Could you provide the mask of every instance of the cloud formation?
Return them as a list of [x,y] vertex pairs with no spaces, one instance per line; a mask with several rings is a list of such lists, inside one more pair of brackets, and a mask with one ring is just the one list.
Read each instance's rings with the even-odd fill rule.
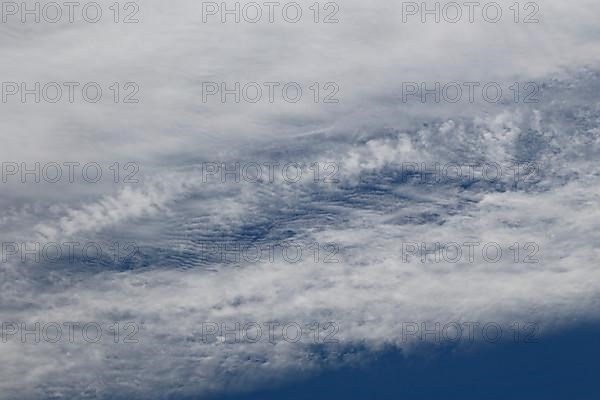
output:
[[[0,157],[6,163],[99,162],[109,178],[97,182],[23,183],[17,178],[2,183],[2,243],[94,242],[108,248],[114,243],[136,242],[138,255],[124,260],[35,262],[18,254],[4,259],[8,249],[3,246],[0,320],[4,323],[97,322],[104,330],[105,338],[95,343],[63,340],[35,343],[3,325],[1,398],[164,398],[251,389],[269,380],[361,360],[362,352],[376,352],[394,345],[408,352],[417,344],[403,336],[403,323],[495,322],[506,328],[516,322],[536,321],[542,333],[598,316],[598,207],[599,99],[597,3],[548,1],[540,5],[540,24],[516,24],[508,17],[499,23],[421,24],[417,18],[403,24],[401,3],[348,1],[340,5],[339,24],[319,25],[307,18],[298,23],[222,24],[217,17],[203,24],[201,3],[184,0],[165,3],[141,2],[138,24],[91,23],[24,24],[12,19],[0,25],[1,49],[15,58],[0,67],[5,82],[97,82],[106,92],[99,103],[10,101],[1,104],[3,141]],[[537,82],[539,102],[402,102],[403,82],[494,81],[506,89],[516,82]],[[205,340],[201,332],[207,323],[295,323],[307,330],[313,322],[336,324],[335,343],[315,343],[305,336],[295,344],[278,335],[268,342]],[[298,82],[306,90],[303,102],[203,102],[203,82]],[[481,258],[425,263],[409,244],[475,242],[500,244],[505,253],[497,263]],[[204,252],[208,247],[240,245],[261,246],[301,245],[305,256],[295,264],[276,256],[273,261],[224,260]],[[217,163],[277,165],[273,178],[230,180],[206,171]],[[109,88],[114,82],[139,84],[139,104],[115,104]],[[309,86],[314,82],[339,84],[339,103],[314,103]],[[133,162],[139,166],[138,183],[112,182],[111,164]],[[443,175],[431,180],[417,169],[424,165],[472,171],[473,175]],[[109,329],[134,322],[136,343],[115,343]],[[330,250],[321,247],[317,263],[313,244],[335,246],[335,262],[323,262]],[[303,174],[292,181],[279,169],[292,162]],[[485,175],[480,166],[496,166],[502,174]],[[536,244],[535,263],[521,262],[533,252],[528,243]],[[510,247],[518,243],[518,256]]]

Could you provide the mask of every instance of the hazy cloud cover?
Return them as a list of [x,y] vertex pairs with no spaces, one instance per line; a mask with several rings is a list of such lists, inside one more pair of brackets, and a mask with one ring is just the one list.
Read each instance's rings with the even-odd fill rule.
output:
[[[339,2],[338,24],[314,24],[309,2],[298,1],[306,15],[300,22],[221,23],[219,14],[203,22],[201,1],[177,0],[168,2],[139,1],[138,24],[112,23],[111,1],[98,1],[105,14],[100,22],[21,23],[17,14],[0,25],[2,83],[96,82],[104,89],[101,101],[48,102],[9,96],[0,105],[2,188],[0,219],[1,243],[97,243],[105,249],[134,242],[139,251],[125,261],[105,257],[47,262],[24,261],[3,244],[0,268],[0,319],[2,323],[96,322],[104,328],[134,322],[136,343],[116,343],[108,333],[97,343],[60,341],[33,343],[2,328],[0,398],[171,398],[254,389],[271,381],[359,362],[365,354],[392,346],[411,352],[417,343],[403,335],[403,323],[495,322],[504,327],[530,320],[540,324],[539,335],[597,318],[600,289],[599,255],[600,181],[597,161],[600,154],[599,2],[583,0],[539,2],[538,24],[516,24],[509,13],[499,22],[421,23],[418,15],[403,23],[401,1]],[[405,82],[496,82],[510,94],[513,83],[536,82],[538,102],[437,102],[402,101]],[[207,322],[235,324],[274,322],[308,327],[313,323],[336,323],[335,343],[315,343],[304,337],[295,344],[276,335],[271,342],[204,340],[202,330]],[[302,101],[220,102],[219,95],[203,100],[205,82],[296,82],[304,88]],[[407,256],[406,244],[430,243],[500,243],[505,253],[499,262],[464,257],[457,262],[423,262],[420,255]],[[206,256],[206,248],[236,244],[255,246],[301,245],[305,253],[299,262],[216,259]],[[23,182],[6,168],[36,164],[79,162],[73,183]],[[221,181],[206,170],[219,162],[278,165],[272,179]],[[412,168],[416,165],[495,165],[502,174],[448,177],[425,182]],[[311,84],[333,82],[339,87],[338,103],[314,103]],[[137,103],[113,102],[112,83],[119,82],[123,97],[127,81],[138,85]],[[95,184],[80,178],[80,166],[92,162],[100,164],[104,176]],[[316,263],[310,245],[334,245],[336,262],[324,262],[325,248]],[[279,170],[292,162],[303,174],[292,182]],[[523,263],[529,242],[538,245],[534,263]],[[519,262],[514,261],[513,243],[520,245]],[[505,13],[514,1],[499,1]],[[115,183],[113,163],[121,173]],[[315,181],[314,162],[322,179]]]

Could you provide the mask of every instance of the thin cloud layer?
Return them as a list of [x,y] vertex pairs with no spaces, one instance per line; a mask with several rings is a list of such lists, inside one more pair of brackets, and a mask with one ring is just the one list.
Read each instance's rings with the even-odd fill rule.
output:
[[[218,16],[203,24],[201,2],[177,1],[163,4],[140,2],[138,24],[90,23],[23,24],[14,19],[0,25],[1,47],[15,59],[0,66],[3,82],[98,82],[105,92],[101,102],[20,102],[18,95],[1,104],[3,141],[0,157],[13,165],[58,162],[99,163],[105,175],[97,181],[22,183],[19,174],[3,176],[1,241],[22,247],[2,247],[0,310],[2,325],[0,398],[166,398],[248,390],[270,382],[362,360],[393,345],[407,352],[418,348],[419,338],[405,335],[406,324],[495,323],[503,327],[535,321],[541,334],[598,317],[598,220],[599,86],[596,16],[600,5],[592,1],[540,3],[539,24],[516,24],[508,17],[500,23],[420,24],[418,17],[402,23],[402,5],[385,2],[340,4],[339,24],[314,24],[309,17],[298,23],[220,23]],[[439,102],[403,101],[404,82],[496,82],[507,90],[514,83],[536,82],[538,102]],[[303,102],[203,101],[203,82],[298,82],[306,90]],[[266,341],[226,341],[228,335],[206,334],[207,326],[272,322],[297,325],[307,332],[316,321],[336,340],[325,343],[307,335],[295,342],[279,334]],[[33,342],[11,326],[74,322],[100,324],[105,336],[97,342],[66,340]],[[219,257],[214,248],[234,245],[271,247],[300,246],[305,256],[294,263],[280,256],[258,262]],[[107,250],[103,256],[33,260],[35,243],[95,243]],[[219,163],[277,165],[273,178],[223,180],[210,168]],[[436,262],[413,246],[481,242],[473,259]],[[334,81],[339,87],[339,103],[314,103],[309,85]],[[115,104],[109,86],[134,81],[139,87],[139,103]],[[114,243],[136,243],[135,256],[111,259]],[[480,254],[484,243],[499,243],[505,255],[494,262]],[[279,169],[291,163],[303,173],[293,180]],[[440,164],[448,174],[430,179],[431,167]],[[135,181],[126,181],[128,161],[135,163]],[[117,323],[122,330],[117,341],[111,333]],[[482,165],[495,167],[495,171],[481,172]],[[115,182],[114,162],[122,174]],[[135,342],[122,341],[134,331]],[[314,243],[321,253],[315,262]]]

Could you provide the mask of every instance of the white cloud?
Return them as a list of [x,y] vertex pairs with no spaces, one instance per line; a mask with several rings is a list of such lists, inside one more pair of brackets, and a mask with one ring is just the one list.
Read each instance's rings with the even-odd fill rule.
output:
[[[201,24],[201,3],[183,0],[164,3],[140,2],[140,24],[0,24],[1,51],[12,56],[0,69],[4,82],[97,81],[106,89],[113,82],[136,81],[140,87],[140,104],[113,104],[108,93],[99,104],[2,103],[0,160],[7,162],[94,161],[106,166],[135,160],[140,166],[139,184],[22,184],[18,179],[2,184],[1,241],[137,240],[146,258],[131,270],[108,267],[101,271],[81,262],[70,266],[7,262],[1,264],[0,321],[36,322],[99,321],[105,327],[115,322],[135,321],[140,327],[138,344],[22,343],[16,337],[1,345],[0,398],[94,397],[163,398],[171,394],[196,394],[258,385],[270,378],[337,364],[336,353],[363,346],[372,352],[390,344],[410,349],[401,336],[402,322],[485,321],[509,325],[515,321],[536,320],[548,331],[580,319],[597,318],[599,278],[595,264],[598,257],[598,132],[597,1],[547,1],[540,5],[540,24],[488,23],[433,24],[401,23],[401,3],[351,1],[340,4],[339,24],[315,25],[308,19],[298,24]],[[205,344],[197,334],[205,321],[337,322],[339,347],[326,347],[317,357],[308,343]],[[544,84],[539,105],[401,103],[402,82],[492,80],[502,83],[537,81]],[[237,103],[202,102],[202,81],[294,81],[303,83],[335,81],[340,85],[340,104]],[[197,263],[192,256],[203,242],[279,244],[288,240],[339,244],[339,264],[315,263],[306,257],[296,265],[280,261],[234,267],[227,263]],[[234,160],[296,162],[308,167],[314,162],[336,162],[340,183],[312,183],[310,173],[299,183],[210,183],[204,182],[198,163]],[[417,259],[402,261],[402,242],[461,242],[538,243],[540,263],[491,262],[423,264]],[[399,182],[402,163],[497,163],[505,172],[528,160],[538,164],[537,173],[514,186],[513,176],[505,173],[500,180],[444,181],[434,185]]]

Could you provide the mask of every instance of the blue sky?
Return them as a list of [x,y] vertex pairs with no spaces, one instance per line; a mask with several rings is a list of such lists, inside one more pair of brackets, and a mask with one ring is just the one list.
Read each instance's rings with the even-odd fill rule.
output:
[[600,355],[599,325],[595,323],[576,327],[560,334],[542,338],[535,343],[488,345],[473,351],[454,351],[450,348],[431,350],[415,356],[406,357],[395,351],[383,352],[361,367],[327,371],[317,376],[294,383],[284,384],[279,388],[216,398],[232,399],[325,399],[336,398],[359,399],[393,399],[397,398],[414,399],[446,398],[451,399],[469,398],[490,399],[562,399],[566,398],[595,399],[599,390],[595,366]]
[[[598,0],[526,2],[498,1],[503,15],[494,22],[478,8],[472,21],[437,21],[415,9],[415,3],[383,0],[330,2],[298,1],[299,21],[276,10],[273,21],[221,16],[214,3],[189,0],[120,2],[100,0],[96,22],[88,6],[49,23],[49,7],[26,1],[29,12],[12,3],[2,6],[0,46],[6,62],[0,62],[0,363],[0,399],[166,399],[238,396],[260,398],[370,397],[591,398],[598,394],[590,370],[598,355],[600,220],[600,44]],[[514,327],[533,323],[539,343],[510,343]],[[504,333],[500,343],[488,343],[496,328]],[[477,324],[472,341],[466,327]],[[248,0],[237,8],[248,11]],[[425,328],[437,327],[434,337]]]

